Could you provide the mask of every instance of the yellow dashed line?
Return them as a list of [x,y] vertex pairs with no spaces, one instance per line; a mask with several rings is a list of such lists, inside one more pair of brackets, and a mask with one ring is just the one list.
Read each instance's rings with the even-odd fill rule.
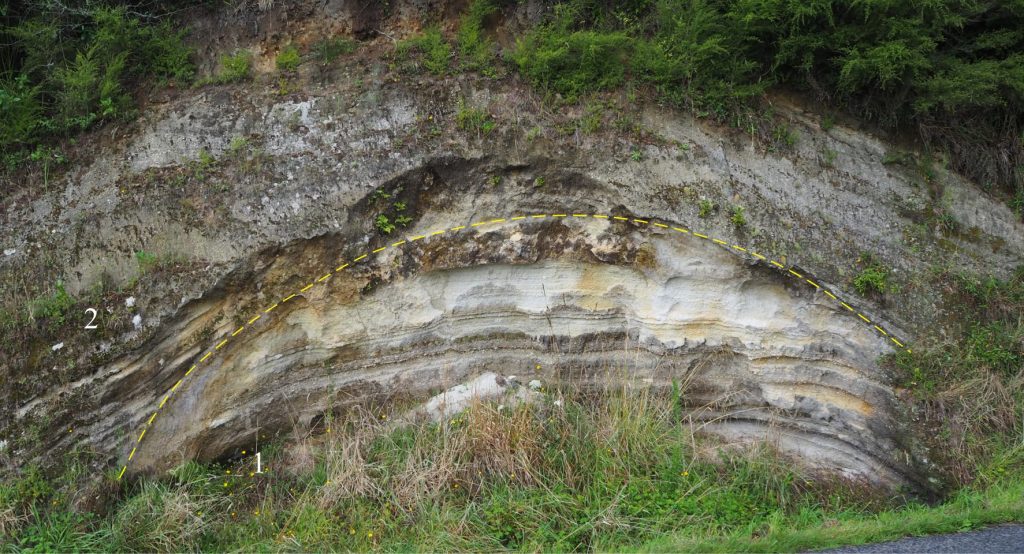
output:
[[198,366],[193,364],[185,374],[186,377],[190,375]]
[[551,214],[551,217],[560,218],[568,217],[567,216],[567,214]]
[[372,251],[373,255],[374,254],[378,253],[386,249],[388,247],[381,247]]
[[158,409],[162,409],[168,400],[169,399],[169,395],[165,395],[165,396],[161,402]]
[[[309,284],[301,289],[300,288],[300,292],[305,292],[312,288],[314,285],[314,283],[311,283]],[[252,323],[250,320],[250,324]]]
[[435,236],[444,234],[445,230],[439,230],[431,233],[430,236]]
[[817,289],[820,289],[820,286],[816,283],[813,281],[809,279],[806,279],[804,280],[812,286],[813,286]]
[[707,239],[710,238],[706,235],[700,234],[702,233],[693,232],[693,235],[703,239]]
[[798,278],[803,278],[803,275],[802,275],[791,268],[787,271],[791,274],[797,277]]
[[838,300],[836,296],[828,290],[827,289],[823,291],[824,293],[834,300]]
[[637,219],[633,219],[634,222],[640,224],[649,224],[649,221],[645,220]]
[[495,218],[497,219],[492,219],[489,223],[495,224],[496,223],[506,222],[505,221],[507,220],[504,218]]
[[141,442],[148,429],[143,429],[142,433],[140,435],[137,440],[137,444]]
[[157,415],[157,413],[155,410],[154,412],[149,419],[147,423],[147,426],[151,426]]
[[234,331],[231,335],[232,337],[236,336],[243,331],[245,327],[244,326],[240,326],[239,328]]
[[[904,347],[904,345],[894,337],[890,337],[890,340],[896,344],[900,347]],[[908,351],[909,353],[909,348]]]
[[218,345],[214,348],[218,350],[224,346],[228,341],[228,339],[224,339],[224,340],[217,344]]
[[623,221],[629,221],[629,219],[625,217],[617,216],[613,216],[613,219]]
[[348,267],[349,267],[350,264],[349,263],[345,263],[335,269],[335,272],[339,272],[343,270]]
[[743,247],[735,244],[732,245],[732,249],[733,248],[740,251],[745,252],[747,252],[746,248]]
[[764,256],[756,252],[751,252],[752,255],[757,258],[761,260],[765,260],[768,259]]
[[888,333],[883,329],[877,325],[874,325],[874,328],[882,334],[886,336],[888,336]]
[[774,265],[781,269],[784,269],[784,265],[776,261],[772,260],[770,263],[773,265]]
[[689,231],[687,229],[676,227],[672,227],[672,229],[678,232],[686,234],[689,234]]
[[723,245],[728,245],[728,243],[722,240],[718,239],[712,239],[712,241],[718,244]]
[[538,214],[536,215],[532,215],[531,218],[538,219],[545,218],[548,216],[545,214]]
[[288,301],[297,296],[296,294],[292,294],[282,300],[281,302],[283,303]]
[[137,445],[136,447],[134,447],[129,455],[128,460],[129,462],[132,461],[137,449]]
[[125,472],[126,472],[127,466],[125,465],[122,469],[120,473],[119,472],[118,480],[121,480]]
[[200,360],[200,362],[204,362],[212,355],[212,351],[208,351]]
[[[459,231],[467,228],[466,227],[465,225],[461,226],[453,227],[449,230],[454,231]],[[477,222],[472,224],[470,225],[474,227],[485,224],[484,223],[484,222]]]
[[264,310],[264,313],[268,313],[272,311],[278,307],[279,305],[280,304],[276,303]]
[[604,215],[594,214],[592,217],[600,219],[608,219],[609,217],[608,215]]
[[257,315],[248,321],[248,325],[252,325],[254,323],[262,317],[261,315]]
[[526,219],[526,216],[515,216],[510,219],[510,221],[516,221]]
[[353,260],[353,263],[358,262],[368,257],[368,254],[363,254]]
[[670,226],[660,223],[656,222],[652,225],[654,225],[661,228],[667,228]]
[[396,242],[391,245],[393,247],[397,247],[402,245],[406,243],[406,241],[405,240],[401,240]]
[[871,319],[870,321],[867,317],[860,313],[856,314],[863,320],[868,323],[871,323]]
[[851,306],[844,302],[840,302],[841,305],[849,311],[852,312],[856,311],[851,307]]
[[171,389],[170,388],[171,393],[175,392],[177,388],[181,385],[182,381],[180,378]]
[[426,235],[417,235],[419,236],[412,237],[408,240],[413,241],[417,241],[426,238]]

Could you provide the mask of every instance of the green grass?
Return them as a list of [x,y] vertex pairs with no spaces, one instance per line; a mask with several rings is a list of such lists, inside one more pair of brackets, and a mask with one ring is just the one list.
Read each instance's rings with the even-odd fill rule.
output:
[[396,47],[396,55],[399,59],[408,60],[422,66],[435,75],[442,75],[448,72],[452,52],[451,48],[441,35],[441,31],[436,27],[426,29],[423,34],[400,41]]
[[858,294],[862,295],[875,294],[881,294],[886,293],[889,287],[888,282],[889,271],[877,263],[873,263],[862,269],[854,278],[853,283],[854,287]]
[[456,115],[456,123],[460,130],[474,132],[481,134],[488,134],[495,129],[496,124],[488,112],[480,109],[468,106],[463,99],[460,99]]
[[284,72],[294,72],[300,64],[301,60],[301,56],[298,47],[292,44],[288,44],[280,50],[275,59],[275,63],[278,70]]
[[[185,464],[162,476],[117,483],[112,475],[81,485],[84,465],[54,477],[31,468],[0,485],[0,525],[14,531],[0,537],[3,549],[155,551],[374,550],[652,550],[657,551],[798,550],[968,528],[1024,518],[1024,448],[1007,449],[984,468],[987,476],[935,507],[904,503],[900,497],[838,481],[814,480],[764,445],[743,453],[721,450],[710,458],[695,453],[714,450],[715,443],[693,435],[680,421],[682,389],[622,389],[598,393],[561,389],[548,391],[539,403],[498,410],[494,404],[477,404],[445,422],[392,426],[387,412],[356,411],[343,418],[327,417],[314,433],[301,440],[263,446],[265,474],[253,477],[253,460],[244,456],[226,465]],[[108,498],[100,516],[77,511],[70,499],[84,495]]]
[[246,80],[250,77],[252,58],[251,54],[246,50],[240,50],[234,53],[222,55],[220,59],[220,70],[211,81],[218,84],[225,84],[238,82]]

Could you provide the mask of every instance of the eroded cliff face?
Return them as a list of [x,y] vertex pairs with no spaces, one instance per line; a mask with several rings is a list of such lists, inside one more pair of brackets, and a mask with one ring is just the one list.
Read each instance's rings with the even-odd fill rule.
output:
[[[187,458],[211,459],[232,454],[257,428],[282,432],[351,403],[414,400],[485,371],[523,375],[540,370],[547,378],[595,384],[610,376],[667,385],[674,379],[689,382],[686,398],[705,430],[733,440],[769,440],[807,464],[882,484],[928,488],[929,466],[877,358],[943,323],[941,297],[919,277],[936,263],[1003,274],[1024,260],[1024,228],[1009,210],[954,174],[942,173],[927,185],[913,171],[881,163],[893,146],[842,124],[825,133],[813,115],[776,98],[778,113],[801,139],[786,152],[769,152],[745,136],[663,109],[611,95],[604,129],[590,135],[572,129],[584,106],[552,110],[517,80],[406,75],[389,63],[390,41],[378,37],[333,70],[303,65],[300,93],[281,97],[271,77],[251,84],[177,92],[150,107],[133,129],[44,189],[21,191],[4,203],[0,271],[7,282],[61,275],[75,296],[103,281],[120,289],[96,300],[106,327],[61,337],[61,346],[25,344],[25,356],[5,363],[0,428],[9,461],[19,464],[78,447],[95,452],[98,467],[159,471]],[[898,293],[860,299],[849,287],[864,252],[891,269]],[[964,232],[941,235],[924,223],[937,202],[954,214]],[[496,123],[493,132],[458,127],[460,105],[482,110]],[[278,29],[298,37],[336,16],[317,12]],[[140,249],[174,262],[138,278]],[[745,226],[729,221],[731,206],[745,207]],[[389,233],[374,223],[381,214],[396,226]],[[201,149],[216,161],[197,162]],[[274,43],[260,44],[269,57]]]
[[[136,449],[131,470],[164,470],[185,458],[216,459],[251,446],[254,430],[272,434],[311,424],[325,413],[359,403],[382,403],[419,398],[488,370],[511,375],[536,375],[581,387],[622,379],[658,386],[686,382],[686,401],[710,433],[749,442],[768,440],[812,466],[883,485],[925,482],[900,424],[895,399],[874,360],[894,345],[824,294],[758,260],[712,242],[668,228],[567,214],[567,218],[531,217],[463,227],[413,228],[409,237],[425,236],[363,257],[336,234],[299,242],[256,260],[251,269],[230,276],[203,299],[187,305],[146,350],[108,365],[98,379],[91,417],[78,423],[78,433],[94,444],[120,444],[117,455]],[[180,338],[201,335],[204,327],[213,331],[208,341],[182,349]],[[144,428],[147,434],[140,443],[133,435]],[[127,427],[137,431],[127,438],[120,434]]]

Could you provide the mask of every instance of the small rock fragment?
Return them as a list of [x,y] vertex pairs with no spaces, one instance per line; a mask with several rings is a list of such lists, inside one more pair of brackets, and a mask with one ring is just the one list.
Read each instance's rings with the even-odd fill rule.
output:
[[535,379],[530,381],[528,385],[531,390],[539,390],[542,388],[542,384],[540,380]]
[[131,296],[125,299],[125,306],[129,308],[134,307],[136,302],[135,296]]
[[4,251],[3,252],[5,256],[10,256],[16,253],[18,251],[17,250],[13,248],[4,249]]
[[64,347],[64,343],[63,342],[59,342],[51,347],[51,350],[55,352],[63,348]]
[[136,330],[140,330],[142,326],[142,320],[141,315],[137,314],[132,318],[132,323],[134,327]]

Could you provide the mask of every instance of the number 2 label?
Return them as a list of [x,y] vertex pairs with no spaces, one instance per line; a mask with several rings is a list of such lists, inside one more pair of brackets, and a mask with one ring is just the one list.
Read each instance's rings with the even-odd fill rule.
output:
[[92,313],[92,317],[89,322],[85,327],[85,329],[95,329],[99,328],[94,324],[94,322],[97,316],[97,310],[93,308],[89,308],[84,311],[88,314],[90,312]]

